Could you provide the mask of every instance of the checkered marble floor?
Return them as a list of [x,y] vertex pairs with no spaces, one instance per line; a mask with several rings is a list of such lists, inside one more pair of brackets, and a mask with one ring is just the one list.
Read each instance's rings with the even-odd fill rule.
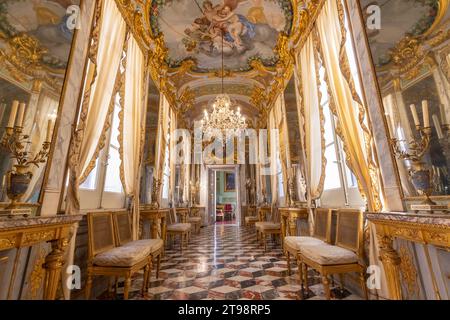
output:
[[[150,288],[147,293],[143,295],[139,292],[142,285],[142,275],[138,275],[133,281],[132,289],[130,295],[132,299],[147,300],[201,300],[205,299],[226,300],[279,300],[324,299],[323,288],[320,283],[320,279],[314,272],[310,271],[310,289],[308,293],[303,293],[298,283],[298,277],[296,273],[296,265],[292,265],[292,275],[288,276],[287,262],[281,250],[281,245],[274,242],[269,243],[267,253],[262,246],[257,243],[255,232],[253,228],[224,225],[218,225],[200,229],[200,234],[192,236],[189,246],[181,253],[179,244],[175,243],[172,248],[168,247],[165,255],[162,259],[160,276],[157,280],[153,271]],[[333,288],[332,293],[333,299],[361,299],[345,290],[343,291],[338,288]],[[117,298],[121,298],[121,288]]]

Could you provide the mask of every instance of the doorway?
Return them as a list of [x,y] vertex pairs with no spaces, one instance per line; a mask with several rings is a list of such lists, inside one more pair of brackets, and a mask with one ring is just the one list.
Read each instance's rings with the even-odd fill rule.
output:
[[208,186],[207,191],[208,196],[206,212],[208,212],[208,219],[209,225],[241,225],[240,191],[240,171],[239,165],[207,165]]
[[236,173],[233,171],[219,171],[221,170],[215,172],[215,218],[214,220],[215,224],[219,224],[234,225],[237,223],[237,207],[238,203],[237,198],[237,194]]

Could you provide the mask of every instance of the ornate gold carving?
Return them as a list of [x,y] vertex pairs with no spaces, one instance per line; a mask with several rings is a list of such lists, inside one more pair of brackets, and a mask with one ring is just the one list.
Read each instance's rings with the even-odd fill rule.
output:
[[36,299],[40,289],[42,286],[45,274],[45,271],[43,267],[45,261],[46,255],[46,250],[43,248],[41,248],[40,252],[35,261],[33,269],[30,275],[30,295],[32,300]]
[[418,274],[411,254],[406,246],[402,246],[399,251],[399,255],[401,260],[400,269],[401,275],[403,280],[406,285],[407,293],[407,299],[417,299],[420,293],[420,289],[417,282],[417,278]]
[[51,230],[47,231],[42,231],[34,233],[27,233],[24,235],[23,244],[27,245],[39,242],[46,241],[53,239],[55,236],[55,230]]
[[9,236],[11,237],[6,237],[0,238],[0,249],[4,249],[11,248],[15,247],[16,243],[16,241],[15,236]]
[[421,239],[420,233],[418,229],[400,228],[399,229],[395,229],[393,232],[393,235],[405,238],[412,240],[420,241]]

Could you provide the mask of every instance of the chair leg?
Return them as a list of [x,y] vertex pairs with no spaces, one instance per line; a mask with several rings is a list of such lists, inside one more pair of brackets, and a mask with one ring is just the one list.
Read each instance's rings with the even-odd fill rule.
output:
[[131,275],[127,275],[126,280],[125,278],[124,291],[124,300],[128,300],[129,296],[129,292],[131,285]]
[[308,274],[308,267],[305,263],[301,263],[302,267],[302,271],[304,286],[307,293],[309,292]]
[[116,298],[117,296],[117,295],[119,284],[119,277],[117,276],[116,275],[115,279],[114,294]]
[[341,273],[340,275],[339,273],[340,285],[341,292],[344,292],[345,288],[345,275]]
[[330,283],[329,279],[327,275],[322,275],[322,281],[324,289],[325,296],[327,300],[330,300],[331,298]]
[[162,254],[160,253],[157,258],[157,264],[156,279],[159,279],[159,276],[161,264],[161,256]]
[[92,285],[93,281],[93,277],[88,271],[88,275],[85,289],[86,299],[89,300],[90,300],[91,296]]
[[359,278],[360,276],[360,280],[361,288],[362,288],[365,300],[369,300],[368,289],[366,284],[366,280],[363,272],[361,272]]
[[267,252],[267,245],[266,234],[264,233],[262,233],[262,236],[264,244],[264,252]]
[[[144,269],[144,273],[143,278],[144,276],[142,290],[142,295],[144,295],[145,294],[147,289],[148,289],[148,284],[150,273],[150,261],[149,264],[146,265]],[[152,259],[150,258],[149,258],[150,260]]]
[[288,275],[291,276],[291,270],[290,259],[290,255],[289,251],[286,251],[287,261]]
[[302,289],[303,289],[304,285],[303,272],[303,265],[299,256],[297,256],[297,263],[299,278],[299,282]]

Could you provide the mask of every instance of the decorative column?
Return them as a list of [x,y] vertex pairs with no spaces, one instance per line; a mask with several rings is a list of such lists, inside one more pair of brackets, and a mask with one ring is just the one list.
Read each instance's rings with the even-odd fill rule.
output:
[[62,266],[64,265],[64,256],[66,249],[69,244],[70,237],[62,239],[51,241],[52,250],[46,258],[45,260],[44,267],[46,271],[44,286],[44,291],[43,300],[55,300],[58,288],[61,275]]
[[389,290],[390,295],[390,299],[395,300],[402,300],[402,293],[400,275],[400,267],[401,261],[400,257],[396,251],[393,247],[393,238],[390,236],[384,235],[383,231],[377,228],[377,236],[379,244],[380,252],[380,259],[383,264]]

